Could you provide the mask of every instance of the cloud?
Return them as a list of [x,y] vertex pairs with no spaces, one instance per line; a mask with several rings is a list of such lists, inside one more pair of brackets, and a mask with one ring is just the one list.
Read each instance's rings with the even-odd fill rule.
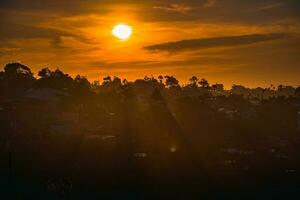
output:
[[[18,11],[24,13],[41,13],[49,17],[62,16],[85,15],[93,14],[94,15],[105,15],[113,12],[120,13],[126,9],[130,10],[130,14],[134,14],[144,20],[149,21],[190,21],[197,20],[215,22],[215,21],[230,23],[245,23],[262,24],[293,17],[299,17],[300,5],[299,0],[285,0],[283,5],[276,8],[274,12],[266,14],[262,12],[258,12],[253,15],[253,12],[262,7],[262,9],[267,9],[269,5],[274,5],[279,2],[283,2],[282,0],[269,0],[264,2],[257,0],[221,0],[164,0],[160,1],[154,0],[100,0],[63,0],[25,0],[0,0],[0,15],[1,17],[1,11],[5,11],[9,14],[3,14],[8,17],[14,17],[14,11]],[[37,20],[41,17],[37,16],[34,20]],[[210,9],[217,7],[219,9]],[[149,13],[149,8],[152,9]],[[0,18],[0,25],[2,19]]]
[[153,45],[147,46],[144,48],[149,51],[156,52],[160,51],[175,52],[184,51],[186,50],[203,49],[221,47],[226,47],[243,45],[247,45],[261,42],[274,40],[281,39],[285,38],[287,35],[283,33],[272,33],[268,34],[256,34],[248,35],[232,36],[218,37],[212,38],[184,40]]
[[203,6],[205,8],[210,8],[215,6],[217,2],[217,0],[207,0]]
[[184,4],[170,4],[172,5],[164,6],[154,6],[153,9],[163,10],[164,11],[169,12],[173,12],[178,13],[185,14],[192,10],[192,7],[188,6]]
[[260,7],[255,10],[257,11],[263,11],[277,8],[281,7],[285,4],[282,2],[280,3],[271,4],[260,6]]
[[51,38],[55,39],[62,35],[64,35],[69,36],[73,34],[63,32],[61,31],[50,29],[37,27],[25,25],[13,24],[9,24],[3,25],[3,28],[0,33],[0,42],[1,40],[12,39],[23,39],[42,38]]

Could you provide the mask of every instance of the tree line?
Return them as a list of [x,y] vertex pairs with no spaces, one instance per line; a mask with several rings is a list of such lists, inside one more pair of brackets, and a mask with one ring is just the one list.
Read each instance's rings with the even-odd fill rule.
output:
[[147,83],[156,87],[160,88],[184,91],[191,94],[197,90],[198,95],[205,97],[214,96],[218,96],[239,95],[249,99],[263,99],[275,97],[283,97],[300,96],[300,86],[297,87],[281,85],[276,86],[272,85],[266,88],[259,87],[255,88],[247,88],[246,86],[234,84],[229,90],[225,90],[223,84],[219,83],[211,84],[204,78],[199,78],[196,76],[192,76],[189,80],[188,84],[180,85],[176,77],[168,75],[164,76],[161,75],[156,78],[152,76],[145,76],[144,79],[138,79],[130,83],[127,79],[122,79],[118,77],[107,76],[103,78],[102,82],[98,81],[90,82],[86,77],[79,75],[73,78],[59,69],[52,71],[48,68],[42,68],[38,73],[38,78],[36,78],[29,67],[20,63],[9,63],[4,66],[4,71],[0,71],[0,89],[7,94],[20,91],[23,91],[30,88],[50,88],[72,92],[98,92],[104,89],[118,89],[134,85],[134,84]]

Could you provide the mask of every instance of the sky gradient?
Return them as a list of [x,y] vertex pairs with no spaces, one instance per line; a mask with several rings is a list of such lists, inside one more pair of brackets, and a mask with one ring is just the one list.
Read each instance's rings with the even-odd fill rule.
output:
[[[8,62],[19,61],[31,67],[35,74],[43,67],[54,69],[59,68],[73,76],[80,74],[86,76],[91,80],[101,80],[104,75],[114,75],[131,80],[149,75],[175,75],[183,85],[193,75],[207,79],[212,83],[224,83],[226,87],[230,87],[233,83],[246,85],[250,87],[267,86],[271,84],[300,85],[300,0],[183,0],[179,1],[163,0],[158,1],[150,0],[55,0],[0,0],[0,63],[3,67]],[[117,23],[125,23],[133,27],[133,35],[128,41],[120,41],[112,35],[111,31]]]

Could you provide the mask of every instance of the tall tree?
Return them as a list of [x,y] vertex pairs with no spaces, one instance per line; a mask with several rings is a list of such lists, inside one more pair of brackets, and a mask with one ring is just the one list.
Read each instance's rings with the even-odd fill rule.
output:
[[179,81],[173,76],[165,76],[166,82],[166,86],[170,88],[177,87],[179,86]]
[[4,73],[2,73],[2,79],[4,83],[5,87],[7,87],[7,91],[10,93],[16,91],[27,89],[31,87],[35,80],[30,68],[22,64],[18,63],[10,63],[4,66]]
[[192,76],[189,80],[190,84],[193,86],[197,86],[197,83],[199,79],[195,76]]
[[42,70],[38,73],[38,77],[39,76],[42,78],[49,78],[50,77],[52,73],[50,69],[46,67],[47,68],[40,69]]
[[203,78],[203,80],[202,78],[199,82],[200,87],[203,88],[209,88],[209,84],[207,80]]

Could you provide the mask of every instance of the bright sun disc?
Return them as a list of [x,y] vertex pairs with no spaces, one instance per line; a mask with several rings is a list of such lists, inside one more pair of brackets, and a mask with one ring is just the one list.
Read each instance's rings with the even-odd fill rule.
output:
[[130,26],[122,24],[119,24],[114,27],[112,31],[113,35],[121,40],[126,40],[131,36],[132,32],[132,28]]

